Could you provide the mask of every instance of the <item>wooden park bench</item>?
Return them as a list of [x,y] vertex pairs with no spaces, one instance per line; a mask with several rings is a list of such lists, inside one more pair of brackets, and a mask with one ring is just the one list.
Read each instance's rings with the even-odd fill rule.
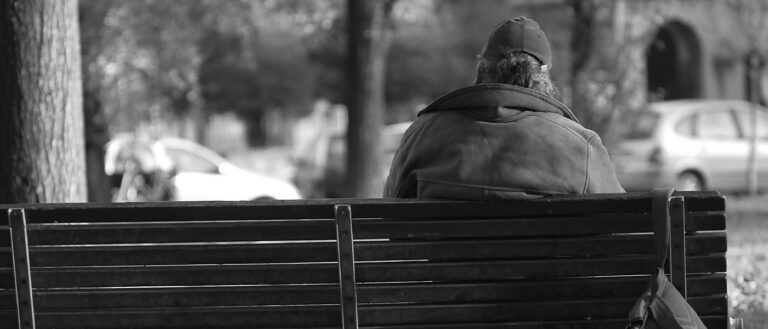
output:
[[649,193],[546,197],[537,200],[492,202],[353,199],[246,202],[210,202],[138,204],[53,204],[1,206],[9,214],[0,236],[0,328],[421,328],[624,328],[629,309],[643,291],[655,265],[651,205],[669,207],[672,220],[671,250],[667,274],[710,328],[727,328],[725,198],[717,192],[677,192],[670,198],[655,198]]

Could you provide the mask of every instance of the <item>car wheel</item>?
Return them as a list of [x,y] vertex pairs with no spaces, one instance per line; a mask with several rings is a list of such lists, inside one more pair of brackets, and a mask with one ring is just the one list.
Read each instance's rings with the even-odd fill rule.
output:
[[680,174],[678,178],[677,185],[678,190],[687,191],[700,191],[704,189],[703,181],[700,176],[696,173],[692,172],[685,172]]

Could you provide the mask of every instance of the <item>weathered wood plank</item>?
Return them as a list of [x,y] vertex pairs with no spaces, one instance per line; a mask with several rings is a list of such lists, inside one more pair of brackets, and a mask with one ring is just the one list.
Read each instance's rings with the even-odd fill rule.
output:
[[[69,309],[176,307],[283,305],[339,304],[338,284],[319,285],[226,286],[149,288],[143,287],[128,289],[72,289],[36,290],[34,295],[38,310],[55,309],[61,310]],[[582,300],[626,297],[631,298],[637,297],[646,288],[648,277],[624,277],[620,278],[599,278],[533,281],[527,280],[500,282],[440,284],[439,283],[383,284],[358,285],[358,301],[363,304],[378,303],[449,303],[530,301],[559,299]],[[689,278],[690,296],[707,296],[721,293],[725,290],[726,280],[724,275],[712,275]],[[7,309],[15,308],[13,296],[8,294]]]
[[[412,262],[392,263],[388,262],[374,263],[364,263],[357,266],[358,281],[363,282],[439,281],[481,281],[504,280],[524,278],[549,278],[616,275],[630,275],[645,274],[655,267],[655,256],[638,256],[637,257],[597,258],[538,260],[467,262]],[[689,273],[709,273],[726,272],[725,259],[723,254],[714,254],[705,256],[692,256],[687,259]]]
[[7,310],[15,310],[16,306],[15,291],[11,289],[0,289],[0,311]]
[[18,329],[18,318],[16,310],[8,311],[4,310],[0,310],[0,329]]
[[12,259],[11,248],[9,247],[0,247],[0,268],[7,268],[12,267]]
[[[337,260],[335,242],[296,242],[260,244],[249,243],[180,245],[176,244],[150,245],[116,245],[58,246],[33,247],[31,251],[33,266],[83,266],[140,265],[213,264],[321,262]],[[399,260],[418,259],[444,260],[477,259],[541,258],[570,256],[598,257],[612,255],[639,254],[650,254],[654,252],[652,235],[613,235],[608,236],[567,238],[555,239],[551,238],[512,240],[472,240],[371,242],[367,241],[358,242],[355,247],[357,260],[362,261],[395,259]],[[688,255],[726,251],[726,238],[724,233],[692,235],[687,238]]]
[[[309,220],[305,221],[252,221],[212,223],[208,222],[96,224],[88,225],[30,225],[29,239],[32,245],[150,243],[259,241],[315,240],[335,240],[335,228],[331,220]],[[615,215],[599,216],[550,218],[488,219],[478,218],[462,220],[436,219],[428,220],[398,219],[355,220],[353,225],[355,238],[364,239],[387,238],[401,239],[420,238],[522,237],[531,237],[545,235],[576,235],[653,232],[649,215],[635,214],[620,218]],[[686,231],[722,230],[725,226],[725,216],[721,213],[691,213],[687,219]]]
[[336,262],[336,242],[293,242],[295,243],[215,244],[193,245],[165,244],[161,245],[100,245],[78,246],[33,247],[31,251],[34,266],[102,266],[125,265],[169,265],[192,264],[232,264],[257,263]]
[[[620,216],[616,214],[608,214],[583,217],[550,217],[534,218],[530,217],[497,219],[489,219],[481,217],[461,220],[435,219],[430,220],[412,219],[380,219],[356,220],[354,224],[356,237],[363,239],[390,238],[395,239],[423,239],[483,237],[507,237],[512,238],[603,234],[624,233],[641,233],[652,232],[652,225],[649,214],[626,214]],[[699,231],[722,230],[725,226],[725,216],[721,213],[692,214],[687,220],[687,231]]]
[[[568,299],[573,300],[594,298],[599,299],[627,297],[638,297],[647,286],[648,277],[614,277],[612,278],[595,278],[548,280],[522,280],[499,282],[388,284],[359,285],[360,302],[365,304],[370,303],[437,303],[538,301],[539,300]],[[706,296],[723,293],[726,285],[726,277],[722,274],[689,278],[690,296]]]
[[[441,260],[504,259],[528,259],[562,257],[595,257],[640,254],[654,254],[653,235],[613,235],[596,237],[523,239],[514,240],[504,239],[484,240],[404,241],[382,242],[358,242],[356,258],[361,261],[376,260],[401,260],[418,259]],[[701,234],[687,237],[688,254],[692,255],[706,253],[725,252],[727,247],[725,233]]]
[[[591,329],[611,329],[622,328],[626,326],[626,319],[620,318],[615,319],[570,321],[522,322],[492,322],[470,323],[439,324],[433,325],[409,325],[369,326],[361,327],[368,329],[496,329],[500,328],[513,329],[559,329],[568,328]],[[728,319],[727,316],[702,316],[702,320],[708,328],[727,328]]]
[[108,288],[92,289],[71,289],[37,290],[35,296],[39,310],[96,309],[139,308],[207,307],[221,306],[292,305],[339,304],[338,284],[319,284],[317,285],[272,285],[250,286],[214,286],[192,287],[163,287],[159,288],[139,287],[128,289],[112,289]]
[[[362,326],[370,326],[404,324],[432,324],[478,322],[494,322],[513,321],[517,322],[538,321],[578,321],[600,319],[613,319],[625,316],[634,303],[634,299],[616,299],[599,301],[562,301],[511,303],[420,305],[369,305],[361,306],[359,311]],[[710,297],[691,297],[689,302],[699,315],[727,315],[727,298],[723,295]]]
[[31,245],[103,244],[148,243],[218,242],[247,241],[282,241],[305,240],[335,240],[335,225],[333,220],[272,220],[268,221],[242,221],[238,222],[224,221],[215,223],[207,222],[145,223],[96,224],[82,225],[34,225],[30,227],[29,237]]
[[[569,195],[522,201],[489,202],[364,199],[290,200],[254,202],[185,202],[114,204],[42,204],[16,205],[28,209],[28,219],[30,223],[74,222],[109,222],[154,220],[171,221],[204,220],[224,220],[297,218],[333,218],[333,205],[338,204],[349,204],[354,207],[356,218],[389,217],[447,217],[460,218],[513,216],[539,216],[543,214],[554,216],[581,215],[599,213],[640,213],[650,211],[650,193],[627,193],[625,194]],[[685,196],[691,211],[715,211],[724,209],[724,197],[717,192],[679,192],[675,194]]]
[[[40,312],[38,322],[41,327],[72,328],[107,328],[130,327],[136,328],[165,327],[203,328],[261,326],[276,328],[300,326],[330,326],[339,325],[340,319],[338,306],[300,306],[296,307],[248,307],[226,308],[164,308],[148,310],[130,309],[72,312]],[[406,324],[410,328],[425,328],[429,325],[452,323],[488,323],[514,321],[523,324],[530,321],[549,323],[556,321],[576,321],[586,323],[602,319],[609,320],[621,319],[635,300],[630,299],[606,300],[600,303],[588,302],[509,303],[489,304],[409,305],[365,306],[360,308],[362,326],[387,326]],[[690,298],[690,304],[706,319],[720,319],[727,314],[727,302],[725,296]]]
[[[32,279],[36,286],[41,288],[62,287],[83,287],[201,285],[311,283],[338,283],[338,274],[335,263],[261,264],[194,266],[75,267],[51,268],[34,268],[32,274]],[[356,265],[358,282],[431,281],[475,281],[504,280],[520,278],[549,278],[606,275],[626,275],[647,274],[654,265],[653,255],[635,257],[531,260],[469,262],[422,262],[418,261],[396,262],[362,262]],[[725,271],[725,259],[722,253],[688,258],[689,273],[712,273]]]
[[66,287],[109,287],[132,286],[183,286],[206,285],[230,285],[334,283],[338,283],[338,273],[336,263],[300,263],[298,264],[263,264],[192,266],[83,267],[43,268],[33,269],[32,278],[36,287],[43,288]]
[[13,269],[11,268],[0,268],[0,289],[14,289],[15,285],[14,280]]
[[[8,225],[0,225],[0,247],[10,247],[10,230]],[[5,210],[0,209],[0,214],[7,214],[7,209]],[[6,221],[7,223],[7,218],[3,218],[0,222]],[[4,215],[0,217],[7,217]]]
[[140,309],[123,309],[75,312],[38,312],[38,324],[40,328],[106,329],[115,328],[234,328],[254,328],[331,327],[339,327],[341,320],[339,306],[334,304],[327,306],[287,306],[223,308],[219,307],[205,308],[161,308],[144,310]]
[[333,204],[314,204],[308,200],[291,201],[252,202],[177,202],[155,203],[103,204],[92,205],[88,204],[57,204],[53,206],[42,205],[30,205],[27,209],[30,223],[38,224],[43,223],[113,222],[162,221],[174,222],[183,221],[216,221],[239,220],[278,219],[314,219],[318,218],[329,219],[333,218]]

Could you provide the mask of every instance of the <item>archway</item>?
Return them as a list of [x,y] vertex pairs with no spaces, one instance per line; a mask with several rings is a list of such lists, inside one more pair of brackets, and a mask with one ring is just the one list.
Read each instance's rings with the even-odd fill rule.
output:
[[689,26],[679,21],[670,21],[661,26],[648,48],[646,54],[648,97],[651,101],[701,97],[701,51],[699,38]]

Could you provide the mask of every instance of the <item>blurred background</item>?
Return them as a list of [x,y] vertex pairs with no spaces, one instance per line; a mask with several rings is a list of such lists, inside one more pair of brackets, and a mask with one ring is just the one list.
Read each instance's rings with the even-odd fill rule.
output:
[[[476,56],[494,24],[513,16],[528,16],[538,21],[549,37],[553,51],[553,78],[563,95],[563,102],[571,106],[585,126],[598,132],[613,156],[621,183],[630,191],[672,186],[684,189],[712,189],[736,193],[756,193],[768,186],[768,119],[763,108],[768,90],[765,71],[767,5],[759,0],[704,1],[510,0],[409,0],[381,1],[366,15],[353,15],[344,0],[157,1],[80,0],[79,8],[87,145],[91,168],[97,168],[108,143],[122,156],[106,157],[106,176],[89,169],[90,199],[129,201],[162,198],[182,200],[226,198],[178,188],[211,190],[201,180],[211,181],[223,160],[242,171],[221,188],[252,190],[229,195],[234,199],[279,198],[269,191],[284,182],[295,186],[296,192],[280,195],[310,198],[378,196],[400,136],[420,108],[442,94],[471,83]],[[349,45],[357,42],[346,27],[361,20],[374,41],[367,45],[371,63],[370,110],[349,113]],[[141,166],[131,166],[147,176],[141,180],[122,177],[125,171],[130,147],[151,150]],[[359,148],[347,157],[348,139],[375,132],[347,131],[347,127],[376,128],[375,148]],[[359,169],[373,187],[364,189],[345,183],[351,167],[361,163],[368,168]],[[156,141],[167,136],[198,143],[182,150]],[[143,192],[129,184],[162,182],[162,177],[177,179]],[[253,183],[246,188],[236,184],[246,171]],[[198,153],[209,149],[221,156],[215,159]],[[210,164],[179,163],[181,153],[187,162],[197,159]],[[750,101],[717,104],[721,99]],[[680,99],[700,101],[667,102]]]
[[[421,107],[445,93],[472,83],[476,57],[492,28],[502,20],[523,15],[537,20],[553,46],[552,77],[562,94],[562,101],[573,109],[583,125],[599,133],[611,154],[619,180],[629,190],[645,191],[660,187],[717,190],[728,194],[729,282],[733,317],[745,317],[746,328],[768,328],[768,220],[768,122],[768,77],[765,67],[768,56],[768,0],[131,0],[79,0],[76,11],[58,10],[55,15],[77,17],[78,28],[68,42],[79,46],[82,76],[66,71],[72,95],[79,95],[81,78],[86,170],[56,162],[70,154],[78,159],[78,137],[46,140],[46,131],[79,131],[79,103],[50,102],[65,114],[24,131],[22,121],[4,125],[1,136],[21,136],[45,146],[42,152],[12,149],[0,138],[0,148],[26,161],[16,168],[11,161],[0,161],[0,173],[11,177],[12,192],[0,188],[0,202],[113,202],[179,200],[249,200],[380,196],[391,160],[400,138]],[[0,87],[0,106],[38,111],[13,102],[21,97]],[[0,60],[0,69],[38,66],[30,54],[31,63]],[[56,175],[37,175],[31,168],[40,166]],[[48,86],[27,84],[24,91]],[[38,7],[57,7],[58,0]],[[34,98],[43,105],[49,98]],[[51,177],[64,183],[49,183]]]

